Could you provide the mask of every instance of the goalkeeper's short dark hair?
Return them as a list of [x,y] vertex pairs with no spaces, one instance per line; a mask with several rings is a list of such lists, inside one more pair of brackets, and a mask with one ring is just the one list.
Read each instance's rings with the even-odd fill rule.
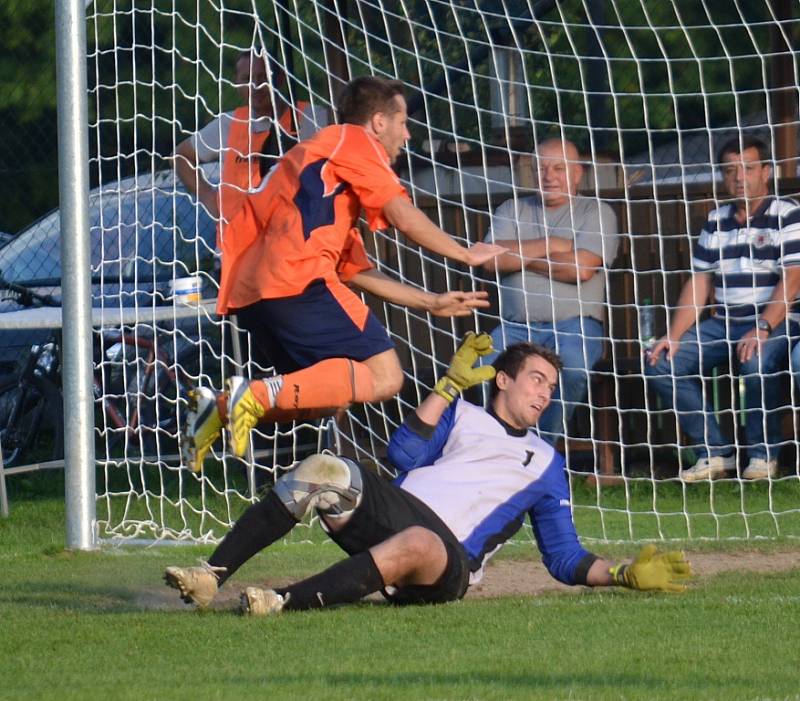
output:
[[[563,364],[558,354],[551,350],[539,344],[531,342],[520,342],[509,346],[494,360],[493,365],[498,373],[502,371],[514,380],[528,357],[537,356],[542,358],[549,363],[558,371],[562,370]],[[493,402],[499,392],[496,379],[492,383],[489,396],[489,401]]]
[[717,163],[721,165],[725,157],[731,154],[740,154],[744,151],[750,148],[754,148],[758,151],[759,159],[763,165],[768,165],[771,158],[769,146],[760,138],[750,135],[740,135],[729,139],[723,143],[718,152],[717,157]]
[[337,112],[340,123],[363,125],[367,124],[373,115],[380,112],[391,115],[400,110],[395,96],[403,96],[403,84],[397,80],[392,80],[371,76],[361,76],[352,80],[344,87],[337,101]]

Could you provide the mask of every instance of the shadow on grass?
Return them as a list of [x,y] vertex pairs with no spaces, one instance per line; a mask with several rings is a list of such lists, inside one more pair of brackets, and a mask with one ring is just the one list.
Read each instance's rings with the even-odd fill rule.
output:
[[[32,607],[69,612],[100,614],[114,614],[182,612],[201,616],[230,615],[240,615],[239,596],[246,583],[223,587],[208,609],[202,610],[181,601],[178,591],[156,582],[152,587],[127,587],[119,585],[102,586],[60,582],[49,584],[30,581],[17,583],[14,591],[0,590],[0,606]],[[390,607],[389,602],[377,597],[346,606],[352,608]]]
[[[314,673],[314,685],[322,688],[339,689],[358,689],[361,695],[368,694],[371,687],[384,698],[387,692],[402,694],[402,698],[425,698],[429,693],[436,698],[447,697],[448,689],[460,699],[468,688],[468,697],[498,689],[507,689],[514,692],[552,693],[554,698],[561,698],[563,694],[594,692],[598,690],[614,690],[618,698],[630,693],[639,698],[641,693],[647,693],[652,698],[676,689],[672,682],[656,675],[635,672],[625,673],[577,671],[565,673],[549,672],[536,668],[533,661],[531,672],[510,673],[506,670],[486,671],[474,671],[467,673],[428,672],[419,670],[406,673]],[[304,670],[294,674],[266,672],[259,683],[273,685],[284,690],[308,687],[308,672]],[[719,681],[697,673],[681,680],[681,688],[699,691],[720,688]],[[738,680],[731,676],[723,685],[739,689],[742,682],[747,689],[747,679]],[[231,683],[240,683],[242,679],[231,679]]]
[[[580,673],[565,675],[542,672],[533,672],[526,674],[501,674],[486,672],[475,672],[468,674],[429,673],[413,672],[405,674],[383,674],[345,673],[323,674],[318,677],[318,681],[331,686],[348,686],[369,684],[381,687],[392,686],[412,687],[429,686],[460,686],[473,683],[483,686],[495,686],[543,689],[556,689],[578,685],[595,687],[600,684],[617,687],[639,686],[650,681],[649,677],[643,675],[619,674],[597,675]],[[279,683],[301,683],[302,675],[269,674],[269,680]]]
[[71,584],[62,582],[55,584],[44,584],[40,582],[30,581],[17,583],[14,591],[0,590],[0,606],[41,607],[51,610],[58,609],[66,611],[97,614],[139,613],[146,609],[137,602],[138,591],[124,586],[88,586],[84,583]]

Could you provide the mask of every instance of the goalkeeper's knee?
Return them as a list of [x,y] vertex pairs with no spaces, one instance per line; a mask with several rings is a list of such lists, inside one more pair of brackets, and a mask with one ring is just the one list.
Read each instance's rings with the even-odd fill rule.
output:
[[362,479],[360,469],[356,463],[351,460],[327,454],[315,454],[302,461],[297,467],[283,475],[275,484],[274,491],[288,510],[299,522],[311,509],[315,509],[331,517],[340,517],[350,513],[360,504],[362,492]]

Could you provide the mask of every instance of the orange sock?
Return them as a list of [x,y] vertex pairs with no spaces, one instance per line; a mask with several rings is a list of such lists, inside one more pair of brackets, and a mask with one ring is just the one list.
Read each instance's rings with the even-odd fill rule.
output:
[[227,423],[227,392],[222,392],[217,394],[216,401],[217,408],[221,421],[222,419],[223,424]]
[[310,367],[285,375],[282,388],[275,398],[275,408],[287,410],[333,408],[345,407],[354,402],[369,402],[374,396],[374,385],[371,373],[364,363],[342,358],[335,358],[322,361]]
[[304,410],[326,410],[324,415],[328,415],[354,402],[367,402],[374,398],[374,385],[371,372],[364,363],[342,358],[335,358],[322,361],[310,367],[284,375],[282,385],[272,402],[265,381],[251,382],[250,388],[256,398],[265,408],[283,416],[287,412],[292,413]]
[[311,420],[332,416],[340,409],[336,408],[300,409],[285,410],[274,408],[265,412],[264,416],[260,419],[260,423],[290,423],[293,421],[302,422],[313,421]]

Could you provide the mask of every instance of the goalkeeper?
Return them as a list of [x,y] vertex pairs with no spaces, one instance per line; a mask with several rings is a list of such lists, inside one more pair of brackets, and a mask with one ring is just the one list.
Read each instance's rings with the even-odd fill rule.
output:
[[[529,519],[549,574],[565,584],[594,586],[617,585],[634,589],[679,592],[692,571],[682,552],[659,553],[653,545],[645,546],[632,563],[616,564],[603,560],[581,547],[573,523],[563,457],[531,430],[549,403],[561,369],[558,355],[533,343],[511,344],[491,366],[474,367],[478,358],[491,352],[491,337],[469,333],[455,355],[446,375],[391,438],[388,455],[400,476],[390,484],[347,458],[313,455],[281,477],[264,499],[246,511],[209,559],[202,567],[167,567],[166,582],[180,591],[183,599],[203,607],[210,602],[220,585],[254,554],[286,534],[312,509],[329,535],[349,556],[321,573],[286,587],[270,589],[249,586],[241,596],[243,612],[254,615],[324,607],[356,601],[378,590],[394,603],[435,603],[461,599],[470,585],[479,582],[489,558]],[[459,398],[461,390],[493,378],[488,410]]]

